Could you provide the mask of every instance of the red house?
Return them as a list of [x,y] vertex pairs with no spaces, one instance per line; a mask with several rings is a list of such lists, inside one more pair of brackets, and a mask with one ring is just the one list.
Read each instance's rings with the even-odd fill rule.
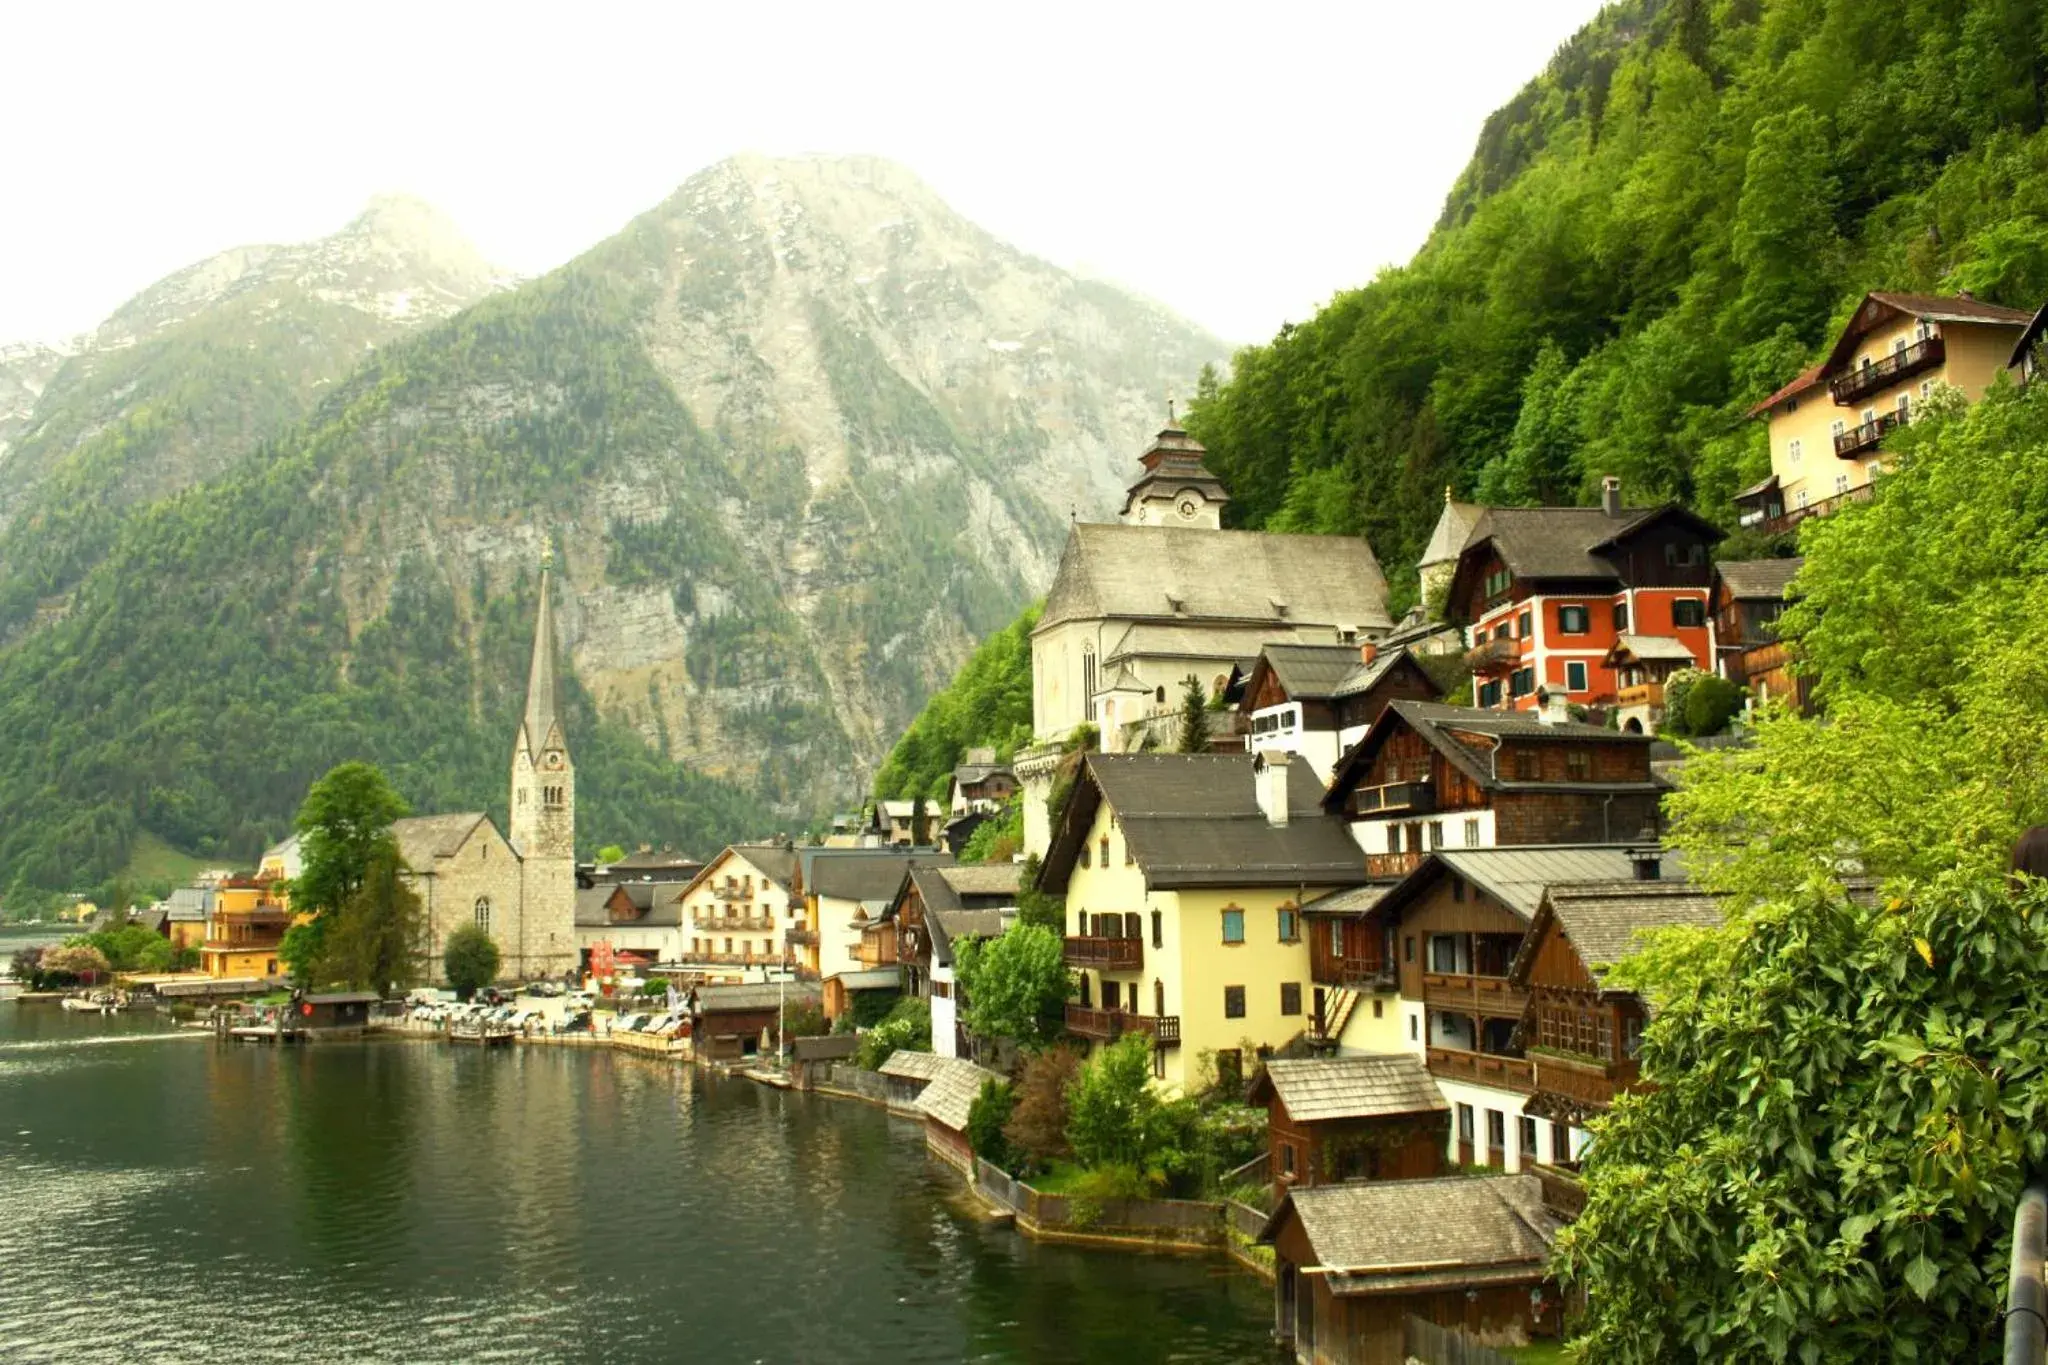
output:
[[1478,705],[1488,708],[1535,709],[1541,693],[1554,700],[1590,706],[1649,705],[1649,696],[1626,696],[1610,656],[1619,639],[1676,641],[1700,668],[1712,671],[1715,662],[1707,599],[1712,581],[1710,550],[1724,533],[1675,503],[1655,508],[1624,508],[1618,478],[1607,478],[1601,507],[1538,508],[1489,507],[1480,514],[1453,571],[1447,603],[1453,614],[1471,623],[1473,647],[1467,655]]

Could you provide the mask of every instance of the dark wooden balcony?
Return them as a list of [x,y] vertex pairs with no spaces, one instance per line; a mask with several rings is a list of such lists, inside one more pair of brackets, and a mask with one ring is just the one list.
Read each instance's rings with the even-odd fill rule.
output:
[[792,946],[808,946],[817,944],[819,940],[818,932],[805,928],[789,928],[785,934],[785,941]]
[[1571,1220],[1582,1214],[1586,1201],[1584,1187],[1576,1170],[1552,1165],[1536,1164],[1523,1167],[1537,1176],[1543,1204],[1560,1218]]
[[1064,940],[1064,960],[1069,967],[1088,968],[1106,971],[1140,971],[1143,965],[1143,940],[1135,937],[1067,936]]
[[1527,991],[1513,989],[1507,977],[1455,973],[1426,972],[1423,978],[1424,1001],[1430,1008],[1480,1017],[1499,1017],[1520,1019],[1525,1012],[1528,999]]
[[1830,393],[1837,404],[1850,405],[1910,377],[1939,366],[1945,362],[1945,343],[1939,336],[1927,338],[1870,364],[1837,376],[1829,382]]
[[1151,1035],[1160,1048],[1178,1046],[1180,1042],[1180,1018],[1176,1016],[1147,1016],[1124,1012],[1089,1008],[1070,1003],[1066,1006],[1065,1021],[1068,1031],[1085,1038],[1114,1041],[1131,1032],[1143,1032]]
[[1311,978],[1314,985],[1372,992],[1394,989],[1397,979],[1397,969],[1380,954],[1355,954],[1337,955],[1321,952],[1312,954]]
[[1533,1066],[1529,1059],[1430,1046],[1427,1050],[1427,1065],[1432,1075],[1527,1094],[1533,1093],[1535,1088]]
[[1396,853],[1369,853],[1364,856],[1368,881],[1395,881],[1406,877],[1418,868],[1426,855],[1420,849]]
[[1834,452],[1838,458],[1853,458],[1865,451],[1876,447],[1885,435],[1905,424],[1907,418],[1903,411],[1894,410],[1880,414],[1872,420],[1848,429],[1833,438]]
[[1520,653],[1516,641],[1496,638],[1475,646],[1465,654],[1463,662],[1471,672],[1484,676],[1502,675],[1512,671],[1520,664]]
[[1357,789],[1352,796],[1352,811],[1360,816],[1387,813],[1427,813],[1435,809],[1435,785],[1427,780],[1390,783]]
[[1786,508],[1778,515],[1768,518],[1760,524],[1763,533],[1773,535],[1783,534],[1791,531],[1802,521],[1808,518],[1827,515],[1847,503],[1868,501],[1874,494],[1875,484],[1866,483],[1842,493],[1799,507]]
[[1594,1058],[1537,1050],[1528,1056],[1535,1068],[1535,1084],[1537,1092],[1563,1099],[1573,1108],[1606,1109],[1615,1095],[1635,1086],[1639,1076],[1638,1062],[1627,1058],[1604,1062]]

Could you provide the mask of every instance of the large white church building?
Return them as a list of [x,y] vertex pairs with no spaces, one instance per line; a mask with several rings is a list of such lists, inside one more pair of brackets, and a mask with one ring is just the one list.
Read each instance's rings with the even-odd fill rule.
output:
[[555,654],[550,556],[543,559],[538,612],[525,709],[516,737],[511,761],[509,838],[482,812],[421,816],[396,821],[391,830],[410,869],[409,882],[422,901],[426,925],[426,974],[439,979],[447,935],[458,925],[472,922],[490,934],[501,952],[501,977],[523,979],[559,976],[577,967],[579,957],[575,926],[575,775],[556,701]]

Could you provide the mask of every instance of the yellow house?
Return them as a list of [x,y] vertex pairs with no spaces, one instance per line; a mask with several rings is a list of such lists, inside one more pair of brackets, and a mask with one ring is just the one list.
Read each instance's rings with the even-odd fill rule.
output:
[[1772,475],[1736,496],[1740,524],[1779,531],[1862,495],[1882,467],[1886,438],[1942,387],[1954,388],[1974,403],[2013,361],[2015,344],[2027,327],[2031,315],[1963,295],[1941,296],[1880,292],[1867,294],[1825,358],[1750,410],[1768,423]]
[[[1096,1043],[1139,1031],[1154,1040],[1154,1073],[1169,1091],[1197,1090],[1221,1075],[1244,1074],[1259,1055],[1310,1032],[1313,994],[1309,932],[1300,907],[1319,896],[1365,882],[1364,859],[1341,821],[1322,812],[1323,786],[1306,760],[1283,753],[1260,754],[1090,754],[1054,827],[1040,876],[1043,888],[1067,897],[1066,961],[1079,979],[1066,1013],[1069,1032]],[[1395,1011],[1388,1011],[1386,1051],[1397,1047]]]
[[214,979],[275,977],[284,973],[278,950],[294,918],[287,904],[272,889],[272,883],[259,877],[232,877],[221,881],[214,891],[206,938],[201,945],[201,969]]

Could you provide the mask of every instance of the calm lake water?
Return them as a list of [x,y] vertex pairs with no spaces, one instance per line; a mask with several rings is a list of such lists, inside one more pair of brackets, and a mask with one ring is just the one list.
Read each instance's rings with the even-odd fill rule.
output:
[[49,1005],[0,1003],[0,1362],[259,1361],[1115,1362],[1271,1361],[1267,1286],[1221,1262],[1042,1247],[971,1217],[954,1177],[928,1160],[915,1127],[867,1105],[787,1094],[607,1052],[536,1048],[485,1051],[397,1041],[278,1050],[168,1033],[154,1016],[75,1016]]

